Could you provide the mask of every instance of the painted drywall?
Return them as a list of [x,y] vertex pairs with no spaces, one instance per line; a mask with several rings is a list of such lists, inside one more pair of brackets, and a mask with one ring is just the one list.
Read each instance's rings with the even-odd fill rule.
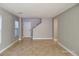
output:
[[0,35],[2,35],[0,47],[0,51],[7,47],[9,45],[16,40],[15,37],[15,31],[14,33],[15,29],[15,19],[16,19],[18,18],[5,10],[1,8],[0,9],[0,14],[2,17],[2,34]]
[[58,16],[58,31],[59,37],[58,35],[59,39],[60,44],[61,43],[69,49],[75,53],[79,55],[79,4],[70,9]]
[[58,20],[56,16],[54,19],[54,40],[57,40],[58,38]]
[[0,45],[1,43],[1,35],[2,31],[1,33],[2,29],[2,16],[0,16]]
[[21,16],[25,17],[29,18],[32,17],[36,18],[34,17],[42,18],[46,18],[53,17],[61,13],[71,7],[75,5],[77,3],[18,3],[20,4],[16,3],[8,3],[2,4],[1,2],[0,6],[9,11],[16,15],[19,15],[20,16],[19,14],[17,13],[22,11],[23,13]]
[[52,19],[50,18],[43,18],[41,22],[37,27],[33,29],[33,39],[52,39],[53,37],[51,36],[53,36],[52,32],[54,31],[51,31],[55,29],[52,29],[52,28],[54,24],[52,26]]

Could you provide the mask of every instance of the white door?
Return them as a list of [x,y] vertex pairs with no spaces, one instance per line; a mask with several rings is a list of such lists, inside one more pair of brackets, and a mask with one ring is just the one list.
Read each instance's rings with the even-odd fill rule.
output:
[[23,24],[23,37],[31,37],[31,22],[23,22],[24,26]]

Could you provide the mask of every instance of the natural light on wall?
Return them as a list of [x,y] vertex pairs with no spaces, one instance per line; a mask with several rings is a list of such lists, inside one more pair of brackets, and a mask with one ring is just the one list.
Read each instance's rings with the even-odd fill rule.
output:
[[1,42],[1,35],[2,23],[2,17],[0,15],[0,44]]
[[15,20],[15,37],[19,36],[19,22]]

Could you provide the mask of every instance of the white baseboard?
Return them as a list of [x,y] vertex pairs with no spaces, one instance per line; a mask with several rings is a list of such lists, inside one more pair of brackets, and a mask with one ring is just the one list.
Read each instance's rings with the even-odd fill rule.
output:
[[13,42],[9,45],[0,51],[1,54],[3,52],[10,47],[18,41],[19,40],[17,40]]
[[54,39],[52,38],[32,38],[35,40],[41,40],[39,39],[43,40],[50,39]]
[[60,46],[66,50],[74,56],[78,56],[78,55],[69,49],[59,42],[57,42]]

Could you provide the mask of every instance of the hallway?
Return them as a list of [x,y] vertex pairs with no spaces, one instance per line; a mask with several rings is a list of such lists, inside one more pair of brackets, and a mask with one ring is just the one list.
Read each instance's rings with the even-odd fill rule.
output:
[[71,54],[66,51],[55,42],[54,42],[51,40],[33,40],[32,42],[32,40],[28,38],[26,39],[26,38],[21,41],[16,42],[14,45],[2,53],[1,56],[71,56]]

